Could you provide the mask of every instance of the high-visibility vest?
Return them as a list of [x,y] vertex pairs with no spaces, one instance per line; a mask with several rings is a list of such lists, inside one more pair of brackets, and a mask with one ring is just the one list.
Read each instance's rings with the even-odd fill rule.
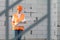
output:
[[24,20],[25,16],[23,13],[19,16],[21,17],[19,19],[17,13],[15,13],[14,15],[13,13],[14,19],[12,22],[12,30],[24,30],[24,26],[15,26],[15,23],[23,22],[21,21]]

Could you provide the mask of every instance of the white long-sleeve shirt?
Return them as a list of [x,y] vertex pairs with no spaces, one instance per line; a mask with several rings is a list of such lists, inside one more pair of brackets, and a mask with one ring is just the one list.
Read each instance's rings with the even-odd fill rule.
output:
[[[14,24],[18,26],[23,26],[25,24],[21,24],[21,23],[17,25],[17,23]],[[20,18],[20,15],[22,14],[18,14],[18,18]],[[14,15],[12,18],[12,21],[14,21]],[[21,21],[24,22],[26,21],[25,17],[24,20]]]

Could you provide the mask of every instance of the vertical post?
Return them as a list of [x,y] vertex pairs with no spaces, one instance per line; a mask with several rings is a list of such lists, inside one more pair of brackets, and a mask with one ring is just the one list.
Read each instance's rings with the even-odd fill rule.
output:
[[5,40],[9,40],[9,17],[8,10],[9,0],[6,0],[6,7],[5,5],[6,9],[6,13],[5,11],[6,20],[5,23],[6,29],[5,32],[6,30],[5,34],[6,38]]
[[50,0],[47,0],[47,6],[48,10],[47,8],[48,16],[48,27],[47,25],[48,34],[47,39],[50,40],[51,40],[50,36],[51,34],[50,30],[51,30],[50,19],[51,21],[50,16],[51,12],[50,9],[51,11],[50,7],[51,5],[50,4]]

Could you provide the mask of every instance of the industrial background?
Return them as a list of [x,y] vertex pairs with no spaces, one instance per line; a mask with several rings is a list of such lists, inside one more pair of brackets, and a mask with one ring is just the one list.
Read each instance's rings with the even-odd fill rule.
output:
[[12,13],[13,15],[16,11],[16,7],[19,5],[22,5],[24,7],[22,12],[26,15],[26,20],[28,20],[28,23],[24,25],[25,27],[25,32],[22,36],[22,40],[60,40],[60,0],[0,0],[0,40],[11,40],[15,38],[14,35],[14,31],[10,28],[12,28],[11,23]]

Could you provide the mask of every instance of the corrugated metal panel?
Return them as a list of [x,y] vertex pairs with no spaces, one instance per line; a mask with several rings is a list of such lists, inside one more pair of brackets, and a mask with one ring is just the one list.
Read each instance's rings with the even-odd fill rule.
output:
[[[58,17],[57,15],[58,18],[58,22],[57,20],[59,26],[60,24],[60,0],[58,0],[57,4],[58,2],[58,8],[57,6],[58,12]],[[60,25],[57,29],[57,40],[60,40]]]
[[[40,2],[38,2],[39,0],[37,1],[37,0],[33,0],[31,1],[31,0],[26,0],[21,2],[20,4],[22,4],[24,6],[24,8],[26,8],[26,9],[24,9],[24,11],[23,12],[26,11],[26,12],[29,12],[32,11],[32,12],[36,12],[36,13],[32,13],[32,16],[30,17],[30,13],[25,13],[26,17],[28,19],[28,18],[34,19],[34,20],[32,20],[32,21],[28,22],[28,24],[26,25],[25,27],[27,28],[28,27],[29,27],[30,24],[32,24],[32,22],[34,22],[34,20],[36,20],[36,17],[38,17],[39,20],[42,17],[47,14],[47,0],[40,0]],[[47,20],[44,20],[41,24],[39,24],[36,27],[30,30],[28,33],[25,34],[26,40],[27,38],[47,38]],[[12,13],[16,12],[16,6],[13,8],[13,12],[11,10],[10,15],[12,15]],[[30,34],[30,31],[32,30],[32,35]],[[29,8],[32,7],[32,9]],[[37,28],[38,30],[36,30]],[[39,34],[37,32],[39,32]],[[12,35],[12,34],[9,34]],[[24,34],[23,37],[24,37]],[[46,9],[44,10],[44,9]],[[28,26],[26,27],[26,26]],[[40,27],[42,27],[40,28]],[[43,32],[41,33],[41,32]],[[43,34],[41,35],[41,34]],[[24,2],[24,3],[23,3]],[[37,5],[38,4],[38,5]],[[10,20],[11,20],[11,19]],[[11,33],[11,32],[10,32]],[[28,37],[29,36],[29,37]]]
[[[36,16],[38,18],[38,20],[41,19],[43,16],[47,14],[47,0],[39,0],[37,1],[37,0],[32,0],[32,1],[31,0],[24,0],[23,1],[15,6],[13,8],[9,10],[9,16],[11,16],[12,14],[16,12],[16,7],[17,5],[20,5],[20,4],[24,6],[25,9],[23,10],[23,13],[24,11],[29,12],[32,11],[32,16],[30,16],[30,13],[25,13],[26,16],[26,19],[30,18],[33,19],[31,22],[29,21],[27,25],[25,25],[25,28],[29,27],[33,23],[36,21]],[[27,40],[28,38],[43,38],[43,39],[46,39],[47,38],[47,18],[44,21],[39,24],[35,28],[33,28],[24,35],[23,36],[22,39],[26,38]],[[52,35],[52,39],[54,39],[55,37],[54,37],[54,32],[56,28],[56,25],[54,25],[56,23],[56,20],[55,20],[57,16],[56,15],[55,12],[57,9],[54,9],[53,7],[54,7],[54,5],[53,2],[51,3],[52,4],[52,8],[51,9],[52,11],[51,11],[51,18],[52,20],[51,21],[52,24],[51,24],[52,28],[51,29],[54,29],[53,31],[51,30],[52,33],[51,34]],[[0,20],[1,20],[1,23],[0,26],[2,26],[2,27],[0,27],[1,30],[0,30],[0,35],[2,35],[0,36],[0,39],[5,39],[5,25],[4,25],[4,22],[5,22],[5,15],[2,15]],[[12,26],[11,26],[11,17],[9,18],[9,39],[10,39],[14,37],[14,31],[11,30]],[[3,11],[5,9],[5,0],[0,1],[2,3],[3,2],[3,4],[0,4],[0,7],[1,8],[0,11]],[[9,0],[9,7],[11,5],[18,0]],[[56,2],[55,0],[52,1]],[[32,7],[32,9],[29,8]],[[31,31],[32,31],[32,34],[31,34]],[[3,6],[3,7],[2,6]],[[54,10],[54,11],[53,10]],[[53,19],[54,18],[54,19]],[[4,19],[4,20],[3,19]],[[34,21],[35,20],[35,21]],[[54,38],[53,38],[54,37]]]

